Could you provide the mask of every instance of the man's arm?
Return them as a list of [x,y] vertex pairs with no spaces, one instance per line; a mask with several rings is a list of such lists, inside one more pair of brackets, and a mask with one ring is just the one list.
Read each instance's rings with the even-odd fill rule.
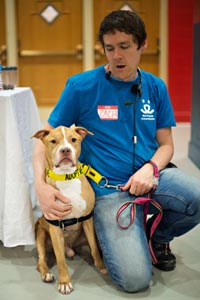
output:
[[[35,181],[35,189],[40,205],[42,211],[46,218],[53,220],[60,219],[71,212],[71,207],[70,200],[65,197],[56,189],[50,185],[46,183],[45,178],[45,148],[41,140],[38,140],[35,146],[33,154],[33,165]],[[51,125],[47,124],[44,128],[49,130],[53,128]],[[55,199],[59,199],[63,204],[63,205],[56,202]]]
[[[145,163],[137,172],[131,176],[126,184],[123,188],[123,190],[129,190],[131,194],[138,196],[138,195],[142,195],[149,192],[152,188],[154,184],[153,182],[154,180],[154,172],[153,167],[151,163]],[[171,127],[170,128],[166,128],[158,129],[156,133],[156,139],[158,143],[158,148],[157,150],[151,159],[157,165],[158,169],[159,170],[163,169],[170,161],[173,155],[174,151],[173,141]]]
[[165,168],[172,158],[174,153],[174,147],[172,133],[171,126],[170,128],[166,128],[158,129],[156,133],[156,139],[158,143],[158,148],[157,150],[151,159],[157,164],[159,170],[161,170],[164,168]]

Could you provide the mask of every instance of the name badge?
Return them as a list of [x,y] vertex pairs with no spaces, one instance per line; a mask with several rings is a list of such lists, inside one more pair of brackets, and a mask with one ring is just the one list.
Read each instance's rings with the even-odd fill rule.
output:
[[105,120],[117,120],[118,118],[118,106],[107,106],[99,105],[97,110],[98,112],[98,116],[99,114],[100,119]]

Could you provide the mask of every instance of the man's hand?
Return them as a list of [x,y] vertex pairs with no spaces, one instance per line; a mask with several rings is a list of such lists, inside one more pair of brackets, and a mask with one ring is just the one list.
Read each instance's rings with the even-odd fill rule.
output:
[[147,163],[146,164],[130,177],[127,183],[122,188],[122,190],[129,190],[130,193],[136,196],[142,195],[147,193],[152,189],[153,185],[153,181],[154,177],[153,172],[153,167],[151,164]]
[[[61,219],[66,215],[72,212],[71,211],[72,206],[70,200],[62,195],[59,191],[50,185],[45,182],[36,185],[36,192],[40,205],[40,207],[45,217],[46,218],[52,220],[57,220]],[[56,200],[60,200],[57,203]]]

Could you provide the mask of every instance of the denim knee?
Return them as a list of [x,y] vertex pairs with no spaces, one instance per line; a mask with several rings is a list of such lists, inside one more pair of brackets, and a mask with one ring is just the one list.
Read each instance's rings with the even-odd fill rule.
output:
[[148,288],[152,278],[152,268],[148,269],[142,270],[133,270],[130,272],[127,270],[121,271],[119,276],[117,276],[117,277],[111,274],[111,277],[112,279],[115,283],[116,284],[126,292],[131,293],[138,292],[147,288]]

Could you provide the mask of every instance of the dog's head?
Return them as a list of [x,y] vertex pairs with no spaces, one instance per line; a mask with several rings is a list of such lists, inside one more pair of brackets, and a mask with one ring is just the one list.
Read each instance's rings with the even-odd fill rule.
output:
[[82,127],[76,127],[74,126],[69,128],[63,126],[59,126],[59,127],[49,130],[44,129],[37,132],[32,136],[39,139],[44,143],[46,151],[46,158],[48,167],[52,169],[57,173],[70,173],[74,172],[77,167],[78,158],[80,154],[81,148],[81,142],[86,135],[89,134],[93,135],[93,133]]

